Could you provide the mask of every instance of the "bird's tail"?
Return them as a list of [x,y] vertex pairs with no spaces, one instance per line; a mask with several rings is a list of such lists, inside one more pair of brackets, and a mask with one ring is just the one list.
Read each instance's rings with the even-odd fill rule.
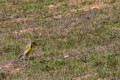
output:
[[26,56],[22,54],[18,56],[18,60],[23,60],[27,61],[29,59],[28,56]]

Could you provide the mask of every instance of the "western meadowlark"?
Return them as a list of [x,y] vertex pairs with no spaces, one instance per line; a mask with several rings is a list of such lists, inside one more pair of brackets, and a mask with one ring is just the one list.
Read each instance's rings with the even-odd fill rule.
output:
[[18,59],[27,60],[28,60],[28,56],[29,56],[32,50],[33,46],[34,44],[35,46],[35,42],[30,42],[26,47],[25,52],[24,50],[23,54],[19,55],[18,58]]

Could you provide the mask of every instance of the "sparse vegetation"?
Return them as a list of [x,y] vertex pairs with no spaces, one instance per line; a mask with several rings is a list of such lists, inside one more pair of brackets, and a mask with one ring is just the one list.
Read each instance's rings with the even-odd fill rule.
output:
[[28,40],[32,40],[36,42],[37,46],[34,48],[31,56],[35,58],[30,61],[30,65],[28,66],[21,72],[13,74],[5,75],[2,73],[0,73],[0,80],[4,78],[6,80],[63,80],[120,80],[120,68],[119,70],[120,64],[120,5],[119,7],[120,1],[118,0],[105,0],[101,1],[93,0],[83,0],[85,1],[78,0],[78,2],[73,2],[76,0],[5,0],[7,1],[0,0],[0,63],[9,62],[9,60],[15,60],[18,55],[20,54],[27,43]]

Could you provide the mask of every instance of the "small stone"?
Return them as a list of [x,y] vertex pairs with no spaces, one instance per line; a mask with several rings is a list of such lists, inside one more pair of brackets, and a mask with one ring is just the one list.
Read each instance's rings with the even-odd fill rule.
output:
[[56,21],[57,20],[62,18],[62,15],[58,15],[53,17]]
[[53,5],[49,5],[48,8],[53,8],[55,6]]
[[70,56],[68,55],[64,55],[64,58],[68,58]]

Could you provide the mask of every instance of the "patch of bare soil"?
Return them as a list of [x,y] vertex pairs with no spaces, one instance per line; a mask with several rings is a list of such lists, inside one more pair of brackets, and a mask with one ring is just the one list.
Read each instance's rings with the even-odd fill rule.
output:
[[71,5],[75,4],[74,5],[84,1],[86,0],[68,0],[69,4]]
[[5,74],[9,74],[16,73],[22,71],[25,67],[26,63],[20,60],[14,60],[6,62],[5,62],[1,64],[0,65],[0,72]]
[[39,29],[39,30],[43,30],[42,29],[41,27],[29,27],[31,28],[23,29],[19,30],[19,31],[17,30],[16,29],[14,33],[19,35],[29,32],[35,31]]
[[27,2],[32,0],[21,0]]
[[[74,78],[73,80],[90,80],[91,78],[95,78],[97,75],[97,73],[89,73],[81,77]],[[98,78],[97,80],[103,80],[99,78]]]
[[101,9],[106,7],[107,6],[109,5],[102,3],[95,3],[97,4],[93,4],[86,6],[84,6],[81,8],[77,10],[82,10],[87,11],[95,9]]
[[[82,4],[86,3],[86,5],[84,5],[78,9],[71,9],[71,12],[75,12],[83,10],[81,11],[89,11],[95,9],[102,9],[110,6],[111,5],[107,3],[114,3],[114,0],[106,0],[102,1],[94,0],[95,1],[89,0],[68,0],[68,4],[73,5],[79,5],[80,3],[84,3]],[[87,3],[88,3],[88,4],[87,5]],[[90,4],[89,5],[89,3],[90,3]]]
[[110,3],[114,3],[116,1],[114,0],[102,0],[104,1],[98,0],[68,0],[69,4],[72,5],[79,4],[79,3],[92,2],[98,2],[101,3],[99,2]]
[[32,18],[14,18],[16,19],[7,20],[0,23],[1,24],[5,24],[14,23],[18,23],[23,21],[24,22],[30,20],[35,20]]

